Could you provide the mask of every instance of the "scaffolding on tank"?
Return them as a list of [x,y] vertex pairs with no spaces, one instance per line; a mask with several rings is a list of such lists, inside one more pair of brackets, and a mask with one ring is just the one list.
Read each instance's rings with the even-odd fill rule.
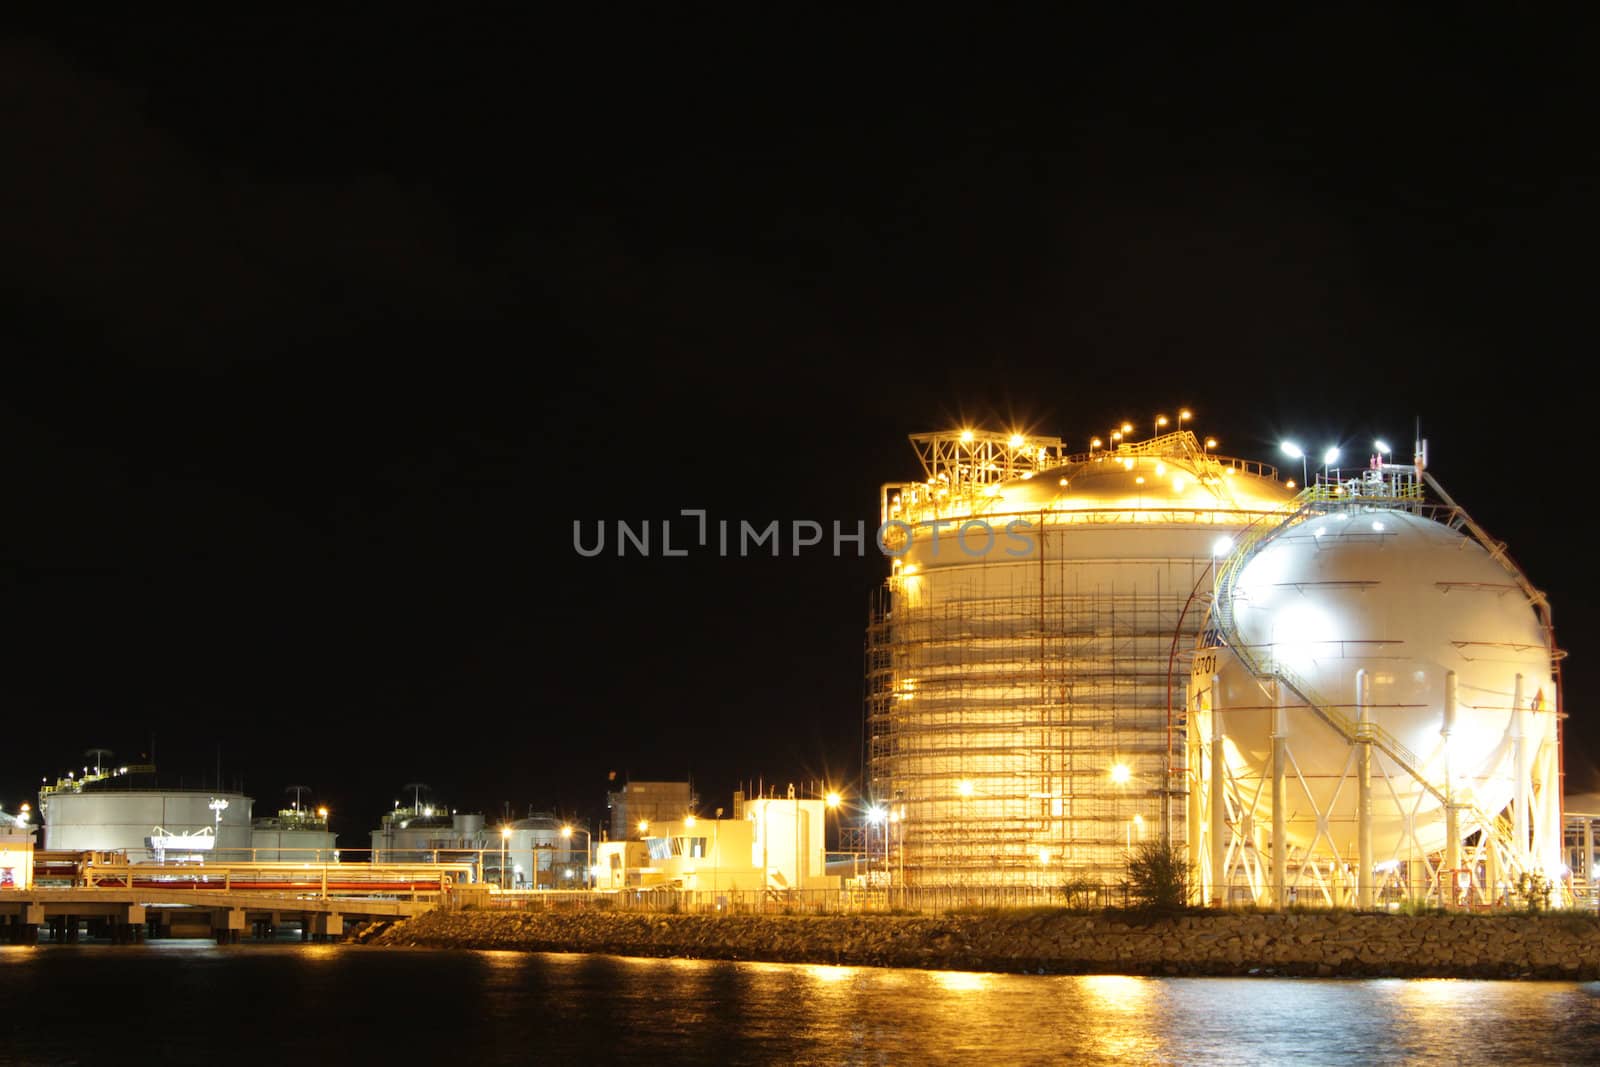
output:
[[[904,886],[1055,886],[1116,883],[1124,877],[1131,846],[1166,835],[1182,844],[1185,805],[1170,798],[1183,788],[1182,740],[1174,742],[1169,699],[1173,649],[1193,644],[1203,616],[1188,603],[1213,568],[1212,543],[1247,527],[1266,509],[1240,505],[1231,488],[1237,476],[1275,482],[1274,469],[1210,453],[1187,431],[1086,454],[1064,455],[1055,439],[954,431],[913,437],[926,479],[883,487],[882,514],[918,536],[929,521],[981,517],[997,526],[1014,518],[1031,522],[1036,548],[1026,559],[991,554],[925,569],[899,566],[871,599],[865,653],[865,754],[870,795],[895,821],[883,838],[884,868]],[[1080,475],[1138,470],[1181,476],[1207,493],[1202,506],[1153,494],[1147,501],[1071,502],[1016,510],[999,490],[1033,479],[1064,489]],[[1073,540],[1088,531],[1152,534],[1167,554],[1086,557]]]

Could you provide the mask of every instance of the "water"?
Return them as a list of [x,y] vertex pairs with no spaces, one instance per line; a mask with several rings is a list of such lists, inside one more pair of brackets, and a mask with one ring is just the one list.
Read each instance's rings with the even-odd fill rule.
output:
[[1600,984],[1419,980],[1201,979],[1023,975],[493,952],[438,952],[295,944],[217,947],[204,942],[158,942],[140,946],[0,947],[0,1064],[430,1064],[609,1063],[780,1064],[1285,1063],[1581,1063],[1600,1059]]

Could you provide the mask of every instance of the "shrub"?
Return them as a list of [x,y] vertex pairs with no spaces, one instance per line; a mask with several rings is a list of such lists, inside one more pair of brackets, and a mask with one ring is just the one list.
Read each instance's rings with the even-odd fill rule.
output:
[[1100,887],[1098,883],[1084,878],[1070,878],[1060,886],[1068,908],[1078,910],[1090,909],[1095,905]]
[[1188,872],[1187,863],[1181,851],[1173,845],[1156,841],[1146,841],[1136,846],[1130,854],[1128,862],[1128,893],[1133,907],[1159,911],[1178,911],[1188,906]]
[[1512,895],[1521,902],[1524,909],[1531,913],[1538,913],[1547,910],[1550,906],[1552,883],[1548,877],[1536,872],[1525,871],[1518,878],[1512,890]]

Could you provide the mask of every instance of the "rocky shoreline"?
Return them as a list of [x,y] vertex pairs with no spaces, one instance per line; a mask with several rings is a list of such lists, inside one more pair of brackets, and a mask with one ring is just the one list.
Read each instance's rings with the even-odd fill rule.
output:
[[1600,918],[1572,913],[1537,915],[1400,915],[1341,912],[1273,913],[1196,913],[1162,917],[1116,912],[1086,914],[1054,908],[942,916],[850,915],[825,916],[652,914],[648,913],[439,910],[399,923],[370,942],[380,946],[511,950],[1037,973],[1092,973],[1189,976],[1246,975],[1503,978],[1600,980]]

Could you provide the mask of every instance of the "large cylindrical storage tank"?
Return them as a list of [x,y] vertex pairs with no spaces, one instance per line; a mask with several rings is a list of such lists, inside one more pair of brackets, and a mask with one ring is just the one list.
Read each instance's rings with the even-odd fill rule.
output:
[[[45,849],[91,851],[125,851],[132,861],[155,859],[150,839],[164,830],[167,838],[215,837],[213,846],[203,852],[207,859],[248,860],[252,844],[251,817],[253,799],[240,793],[174,789],[122,790],[89,788],[81,792],[62,791],[50,796],[46,807]],[[202,850],[184,849],[184,854],[202,854]]]
[[[1169,677],[1173,706],[1182,711],[1184,669],[1173,670],[1174,653],[1192,645],[1204,613],[1191,599],[1235,534],[1294,495],[1272,468],[1211,454],[1188,431],[1081,455],[1065,455],[1056,439],[965,431],[913,436],[927,476],[923,482],[884,487],[885,546],[893,572],[874,606],[867,642],[867,764],[872,812],[868,849],[878,880],[913,886],[1055,886],[1075,878],[1108,885],[1124,879],[1130,846],[1161,836],[1170,788],[1168,751],[1181,772],[1183,738],[1169,734]],[[1182,798],[1169,805],[1172,837],[1182,843]]]
[[[1422,502],[1413,477],[1318,487],[1325,499],[1309,499],[1225,570],[1207,632],[1221,635],[1217,646],[1197,656],[1190,688],[1196,711],[1191,790],[1205,800],[1216,782],[1228,798],[1206,852],[1217,865],[1200,872],[1217,900],[1248,883],[1256,900],[1374,904],[1386,886],[1411,899],[1434,897],[1466,869],[1478,882],[1508,880],[1518,868],[1556,874],[1560,853],[1557,683],[1548,620],[1536,608],[1541,599],[1503,555],[1495,556],[1463,528],[1457,510]],[[1473,860],[1472,846],[1491,840],[1504,848]]]

